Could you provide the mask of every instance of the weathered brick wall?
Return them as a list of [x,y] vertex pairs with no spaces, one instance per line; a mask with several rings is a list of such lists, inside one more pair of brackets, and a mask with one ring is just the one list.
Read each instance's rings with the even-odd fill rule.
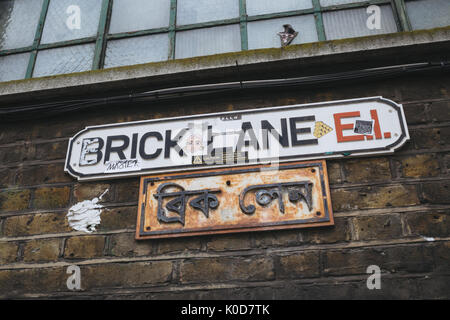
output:
[[[1,125],[0,134],[0,298],[15,297],[172,298],[267,298],[271,299],[332,298],[450,298],[450,194],[450,77],[444,73],[354,84],[343,83],[321,88],[274,90],[218,96],[149,105],[118,106],[78,112],[58,117]],[[87,183],[79,183],[63,171],[68,139],[85,126],[202,113],[363,97],[381,95],[404,105],[412,139],[394,155],[327,161],[335,220],[335,227],[208,236],[162,240],[135,241],[134,236],[137,212],[138,178]],[[101,201],[105,207],[97,233],[87,234],[71,230],[66,219],[68,208],[77,202],[99,196],[106,188],[110,190]],[[73,263],[81,268],[81,291],[73,292],[66,288],[67,267]],[[381,290],[368,290],[366,268],[374,264],[382,267]]]

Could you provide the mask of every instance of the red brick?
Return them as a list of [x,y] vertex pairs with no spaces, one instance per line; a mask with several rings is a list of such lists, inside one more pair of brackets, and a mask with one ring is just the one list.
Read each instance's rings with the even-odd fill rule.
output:
[[406,157],[398,159],[399,167],[401,172],[401,176],[404,177],[410,178],[431,177],[438,176],[440,173],[440,166],[438,161],[435,155],[429,154],[420,154]]
[[63,142],[42,143],[36,144],[35,147],[36,151],[33,159],[36,160],[44,160],[49,161],[47,160],[65,159],[68,145],[68,141],[61,141]]
[[422,187],[424,200],[426,203],[441,204],[450,204],[450,194],[449,190],[450,182],[446,181],[437,181],[435,182],[423,183]]
[[345,173],[345,178],[347,182],[356,183],[366,182],[385,181],[389,181],[391,177],[389,162],[386,158],[372,158],[368,159],[357,159],[345,161],[343,164]]
[[156,244],[152,241],[145,240],[143,241],[139,241],[135,240],[135,233],[122,233],[112,235],[110,242],[111,248],[111,256],[124,256],[128,257],[139,256],[147,256],[152,255],[155,250]]
[[360,209],[367,209],[392,207],[412,206],[420,203],[416,190],[416,186],[412,185],[389,185],[391,186],[368,187],[353,189],[331,189],[331,195],[332,203],[334,211],[342,211]]
[[138,177],[133,179],[129,179],[125,181],[116,184],[117,203],[118,202],[138,202],[139,194],[139,181]]
[[31,194],[30,190],[9,190],[5,191],[0,191],[0,212],[3,211],[3,212],[18,211],[24,210],[28,208]]
[[207,242],[207,250],[216,251],[242,250],[245,250],[251,248],[251,238],[250,234],[234,234],[230,235],[218,235],[212,236],[211,240]]
[[281,279],[286,278],[293,279],[313,277],[319,276],[320,272],[319,257],[319,252],[302,252],[298,253],[285,255],[279,257],[279,266],[276,271],[276,277]]
[[24,163],[22,162],[33,160],[35,152],[35,146],[28,143],[24,145],[20,145],[5,147],[0,147],[0,163],[5,164]]
[[137,207],[117,207],[119,208],[108,209],[104,209],[101,214],[101,222],[97,229],[99,231],[105,231],[125,229],[136,229],[137,214],[138,210]]
[[399,217],[394,215],[378,215],[374,216],[362,216],[356,217],[352,219],[354,234],[355,232],[355,240],[364,240],[387,239],[391,239],[400,238],[402,235],[402,226],[401,221]]
[[39,239],[33,240],[26,242],[24,248],[23,258],[25,262],[43,262],[54,261],[58,260],[60,252],[60,248],[62,239]]
[[157,254],[168,254],[184,252],[189,251],[200,251],[202,244],[202,237],[185,237],[187,238],[181,237],[183,238],[173,238],[165,239],[151,240],[157,247]]
[[182,283],[189,283],[194,282],[205,283],[229,281],[239,280],[244,281],[269,280],[274,279],[273,263],[272,259],[268,257],[231,258],[225,257],[227,258],[204,258],[185,260],[181,265],[181,279]]
[[67,279],[70,275],[66,274],[66,268],[58,267],[60,268],[42,268],[22,269],[0,270],[0,296],[7,298],[23,297],[24,294],[37,293],[48,294],[48,293],[69,291],[66,284]]
[[324,272],[328,275],[335,275],[366,274],[367,267],[371,265],[375,265],[379,266],[382,272],[387,271],[391,273],[400,272],[426,272],[432,271],[434,264],[432,254],[432,248],[418,245],[412,246],[402,246],[379,248],[380,247],[345,250],[330,250],[325,253],[325,265]]
[[330,184],[337,184],[342,183],[341,171],[341,167],[339,162],[337,161],[333,161],[327,160],[327,169],[329,181]]
[[105,236],[94,236],[80,236],[72,237],[66,240],[65,248],[64,253],[64,257],[68,259],[88,259],[103,256],[104,249],[105,243]]
[[334,222],[334,226],[321,227],[300,229],[299,231],[302,242],[305,242],[315,244],[333,243],[350,241],[351,237],[349,225],[347,218],[335,217]]
[[440,128],[436,128],[418,129],[410,131],[411,139],[415,145],[416,149],[439,149],[446,145],[450,144],[450,127],[442,127]]
[[33,204],[33,208],[38,209],[51,209],[62,208],[67,207],[69,203],[70,193],[70,187],[43,187],[35,190]]
[[91,183],[84,183],[80,184],[76,184],[73,191],[74,195],[75,201],[80,202],[86,200],[91,200],[100,197],[107,189],[108,191],[103,196],[100,202],[110,202],[114,197],[113,193],[111,189],[111,185],[107,184]]
[[443,212],[431,212],[429,213],[419,212],[405,214],[404,219],[408,233],[411,235],[433,237],[446,237],[450,235],[450,220],[449,213]]
[[4,223],[4,236],[10,237],[42,234],[70,232],[71,229],[68,225],[66,218],[65,213],[41,213],[43,214],[24,215],[7,217]]
[[430,116],[432,120],[432,121],[439,122],[446,121],[450,121],[450,101],[446,100],[448,101],[443,101],[435,102],[431,103],[430,108]]
[[434,253],[434,258],[436,267],[435,268],[435,272],[446,273],[448,274],[448,270],[450,270],[450,241],[445,241],[447,242],[442,242],[433,247]]
[[141,287],[151,285],[156,285],[168,282],[172,279],[172,261],[155,261],[153,262],[123,263],[112,263],[95,265],[83,267],[81,269],[81,285],[82,289],[87,290],[106,288],[114,288],[118,287],[123,288]]
[[276,247],[285,246],[299,245],[301,242],[300,233],[302,232],[298,229],[291,230],[278,230],[259,232],[253,233],[254,243],[255,247],[260,248]]
[[64,172],[64,164],[52,164],[37,166],[28,166],[19,168],[15,176],[15,185],[24,185],[29,186],[46,184],[53,183],[57,183],[72,182],[74,178],[72,178],[69,174]]
[[450,154],[446,154],[444,157],[444,162],[445,166],[444,168],[446,169],[447,173],[450,173]]
[[17,124],[15,123],[2,123],[2,129],[0,132],[0,144],[8,144],[12,143],[25,141],[29,141],[31,137],[31,131],[29,126],[21,126],[20,130],[17,130]]
[[5,188],[13,186],[14,177],[16,173],[16,171],[15,169],[5,168],[4,169],[0,169],[0,188]]
[[406,118],[408,124],[419,124],[426,123],[427,121],[426,109],[428,104],[426,103],[413,103],[411,104],[404,104],[403,106]]
[[17,258],[18,248],[18,244],[13,242],[0,242],[0,265],[5,264],[11,263],[15,262]]

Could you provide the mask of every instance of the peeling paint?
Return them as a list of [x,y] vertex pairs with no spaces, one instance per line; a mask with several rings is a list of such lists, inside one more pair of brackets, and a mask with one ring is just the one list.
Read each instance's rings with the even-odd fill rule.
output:
[[98,203],[102,198],[110,189],[106,189],[98,198],[96,197],[91,200],[85,200],[76,204],[69,209],[67,216],[69,225],[75,230],[84,232],[89,233],[96,231],[96,226],[99,225],[101,220],[100,215],[104,206]]

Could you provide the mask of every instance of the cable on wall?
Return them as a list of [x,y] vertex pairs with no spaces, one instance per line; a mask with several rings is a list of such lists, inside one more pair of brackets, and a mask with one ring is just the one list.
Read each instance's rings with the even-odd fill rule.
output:
[[0,108],[0,122],[6,122],[47,117],[100,106],[126,102],[154,102],[213,94],[228,92],[236,90],[267,89],[281,87],[299,87],[346,81],[363,80],[372,80],[376,79],[400,76],[421,72],[439,70],[446,72],[450,69],[450,61],[441,61],[439,62],[429,62],[374,68],[328,74],[282,79],[269,79],[208,84],[162,89],[137,93],[132,93],[109,97],[86,99],[71,100],[37,104]]

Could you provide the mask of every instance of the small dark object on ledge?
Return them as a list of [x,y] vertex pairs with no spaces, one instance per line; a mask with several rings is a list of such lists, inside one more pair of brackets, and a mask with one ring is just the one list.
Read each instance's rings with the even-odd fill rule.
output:
[[292,26],[289,24],[285,24],[284,26],[283,24],[284,30],[283,32],[278,32],[279,37],[280,35],[281,44],[283,47],[289,45],[292,41],[298,34],[298,32],[294,30]]

